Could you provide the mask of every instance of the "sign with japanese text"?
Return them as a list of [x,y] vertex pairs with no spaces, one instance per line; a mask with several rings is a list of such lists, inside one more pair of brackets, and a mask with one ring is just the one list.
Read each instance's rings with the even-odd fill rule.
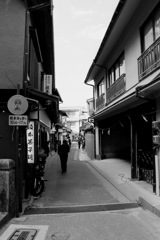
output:
[[27,126],[28,124],[28,116],[26,115],[9,115],[9,125],[12,126]]
[[52,75],[48,75],[44,74],[44,92],[48,94],[52,94]]
[[28,126],[27,133],[27,162],[30,163],[34,163],[34,159],[35,161],[34,156],[34,130],[35,126],[34,125],[34,121],[30,121]]

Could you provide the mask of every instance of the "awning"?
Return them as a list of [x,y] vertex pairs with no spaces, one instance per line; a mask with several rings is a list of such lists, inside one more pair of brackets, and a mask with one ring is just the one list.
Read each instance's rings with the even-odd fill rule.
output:
[[131,94],[124,98],[109,106],[108,105],[102,110],[95,114],[92,118],[96,119],[95,120],[99,118],[102,119],[107,117],[108,118],[126,111],[127,110],[133,108],[146,102],[148,100],[143,99],[139,99],[136,95],[135,91],[134,93]]
[[63,116],[64,116],[68,117],[67,113],[65,111],[59,110],[59,113]]
[[55,101],[55,98],[57,101],[57,98],[60,102],[60,100],[59,96],[55,95],[50,95],[44,92],[30,88],[28,90],[29,93],[43,99],[54,101]]
[[155,99],[156,98],[160,96],[160,74],[158,74],[150,83],[137,87],[137,93],[139,97],[145,98],[149,100]]

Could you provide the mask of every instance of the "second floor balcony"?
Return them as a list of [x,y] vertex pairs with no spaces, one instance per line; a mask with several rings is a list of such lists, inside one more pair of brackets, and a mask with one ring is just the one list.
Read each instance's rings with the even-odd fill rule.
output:
[[142,79],[146,77],[150,74],[155,71],[159,68],[160,68],[160,38],[159,38],[141,55],[138,59],[138,73],[139,81],[144,80]]
[[107,104],[108,104],[116,98],[125,92],[126,88],[125,74],[122,74],[115,82],[115,83],[110,86],[107,90],[106,99],[107,97]]
[[97,111],[101,109],[101,108],[105,106],[105,93],[103,93],[103,94],[99,96],[96,100],[96,109]]

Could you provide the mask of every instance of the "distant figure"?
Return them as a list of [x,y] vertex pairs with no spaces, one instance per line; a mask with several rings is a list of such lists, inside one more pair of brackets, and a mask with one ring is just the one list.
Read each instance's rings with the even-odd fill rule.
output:
[[81,136],[79,136],[78,139],[78,148],[80,149],[82,141]]
[[44,150],[46,151],[44,151],[48,158],[49,154],[50,153],[51,153],[50,145],[50,141],[47,141],[45,144],[45,149]]
[[82,141],[82,149],[85,149],[85,138],[83,136]]
[[58,140],[56,139],[54,143],[54,148],[55,152],[57,152],[58,146]]
[[63,144],[58,147],[58,153],[60,157],[61,165],[62,174],[64,175],[67,171],[67,166],[68,154],[70,150],[69,145],[68,145],[66,140],[63,140]]

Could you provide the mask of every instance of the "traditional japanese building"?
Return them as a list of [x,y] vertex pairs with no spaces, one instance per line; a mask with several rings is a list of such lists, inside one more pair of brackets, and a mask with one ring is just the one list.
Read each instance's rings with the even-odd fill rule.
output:
[[[58,120],[59,110],[59,102],[62,102],[61,96],[56,88],[55,83],[54,45],[53,9],[53,5],[51,0],[17,0],[13,1],[0,1],[1,38],[0,39],[0,77],[1,75],[0,85],[0,159],[11,159],[15,162],[16,170],[16,180],[19,184],[16,188],[16,195],[18,199],[18,211],[22,211],[22,200],[29,197],[32,183],[33,167],[37,159],[37,154],[44,151],[48,140],[50,140],[50,133],[52,126],[56,124]],[[22,110],[25,102],[25,111],[12,111],[12,103],[14,110],[18,109]]]
[[157,170],[159,176],[159,166],[155,165],[155,153],[153,150],[154,145],[159,146],[159,131],[154,138],[152,125],[159,130],[158,123],[160,120],[159,107],[160,109],[160,5],[158,0],[152,1],[137,0],[133,1],[125,0],[121,0],[118,4],[94,60],[91,65],[85,80],[85,84],[92,85],[94,92],[93,100],[94,102],[94,112],[92,115],[95,125],[95,133],[96,151],[95,156],[97,159],[112,158],[120,158],[125,159],[130,162],[132,179],[144,180],[152,184],[154,192],[157,184],[155,171]]

